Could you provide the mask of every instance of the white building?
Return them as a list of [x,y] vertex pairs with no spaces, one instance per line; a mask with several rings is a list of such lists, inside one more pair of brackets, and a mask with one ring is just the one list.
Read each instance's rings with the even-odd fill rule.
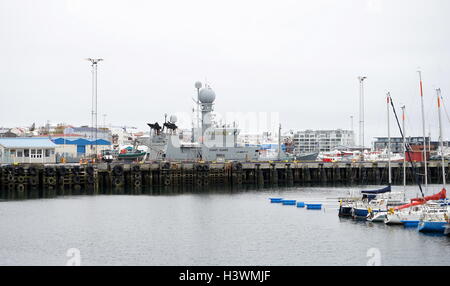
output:
[[299,131],[294,134],[293,138],[295,151],[299,153],[320,152],[328,152],[334,150],[338,146],[342,145],[347,146],[354,146],[354,132],[349,130],[335,129],[337,130],[309,130]]
[[50,139],[46,138],[40,138],[27,137],[23,138],[0,138],[0,163],[6,164],[17,163],[56,163],[55,150],[57,145],[53,143]]

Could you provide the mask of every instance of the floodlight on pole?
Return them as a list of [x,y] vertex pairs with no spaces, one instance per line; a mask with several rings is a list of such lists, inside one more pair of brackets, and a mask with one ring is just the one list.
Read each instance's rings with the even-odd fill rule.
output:
[[364,84],[363,86],[364,80],[368,77],[364,76],[359,76],[358,79],[360,86],[359,85],[360,91],[360,95],[359,93],[360,98],[360,102],[359,119],[359,144],[364,150],[364,144],[365,146],[364,139]]
[[[91,130],[95,128],[95,150],[95,155],[97,155],[97,130],[98,126],[97,115],[97,63],[104,60],[100,58],[86,58],[86,60],[91,62],[92,72],[92,99],[91,120]],[[91,140],[94,139],[91,131]],[[94,126],[94,120],[95,122],[95,127]]]

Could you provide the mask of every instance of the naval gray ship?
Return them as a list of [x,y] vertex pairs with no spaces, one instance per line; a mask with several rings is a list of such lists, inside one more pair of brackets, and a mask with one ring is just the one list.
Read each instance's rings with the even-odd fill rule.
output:
[[[202,88],[202,84],[196,81],[195,86],[197,89],[197,101],[198,107],[201,112],[200,125],[196,128],[192,125],[192,133],[190,142],[184,142],[182,133],[178,131],[177,120],[176,116],[170,116],[169,120],[165,119],[161,126],[158,122],[152,123],[148,123],[150,130],[149,139],[147,143],[148,149],[148,155],[147,159],[152,160],[196,161],[200,160],[221,162],[228,161],[249,161],[268,160],[260,155],[259,146],[245,146],[238,143],[238,137],[241,130],[235,126],[219,126],[213,119],[213,108],[216,95],[212,88],[208,85]],[[284,152],[278,156],[278,160],[301,160],[303,156],[291,156]],[[318,154],[305,154],[305,159],[314,160]]]

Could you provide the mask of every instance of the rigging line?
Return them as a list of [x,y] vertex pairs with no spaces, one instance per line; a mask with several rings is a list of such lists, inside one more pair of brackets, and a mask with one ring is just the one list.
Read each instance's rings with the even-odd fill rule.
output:
[[[423,198],[424,196],[424,195],[421,184],[420,183],[419,178],[417,175],[416,168],[414,162],[412,161],[410,151],[411,153],[411,147],[409,143],[406,143],[405,146],[406,151],[408,155],[409,161],[412,167],[413,174],[419,187],[419,188]],[[393,101],[391,96],[389,94],[390,101],[397,124],[402,138],[403,138],[403,132],[400,124],[398,118]]]
[[450,124],[450,118],[447,111],[446,106],[442,97],[441,95],[442,100],[442,104],[444,108],[444,111],[446,115],[448,121]]

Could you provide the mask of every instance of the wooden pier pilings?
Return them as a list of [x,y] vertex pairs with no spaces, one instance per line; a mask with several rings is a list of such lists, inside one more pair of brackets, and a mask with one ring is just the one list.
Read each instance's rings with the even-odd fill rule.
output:
[[[202,163],[156,162],[154,163],[128,164],[120,163],[87,165],[73,164],[54,164],[50,165],[34,164],[8,165],[0,167],[0,199],[48,198],[63,195],[92,194],[139,194],[153,189],[161,191],[180,188],[203,189],[210,186],[225,186],[237,187],[247,185],[260,187],[278,185],[288,186],[299,185],[374,185],[388,184],[388,162],[337,163],[309,162],[258,162]],[[441,183],[441,161],[433,161],[428,163],[428,183]],[[392,176],[393,184],[403,184],[403,163],[392,163]],[[414,184],[415,180],[408,162],[407,167],[407,184]],[[415,163],[418,170],[424,174],[422,163]],[[449,163],[445,162],[445,173],[448,178]],[[419,181],[423,181],[422,173]]]

